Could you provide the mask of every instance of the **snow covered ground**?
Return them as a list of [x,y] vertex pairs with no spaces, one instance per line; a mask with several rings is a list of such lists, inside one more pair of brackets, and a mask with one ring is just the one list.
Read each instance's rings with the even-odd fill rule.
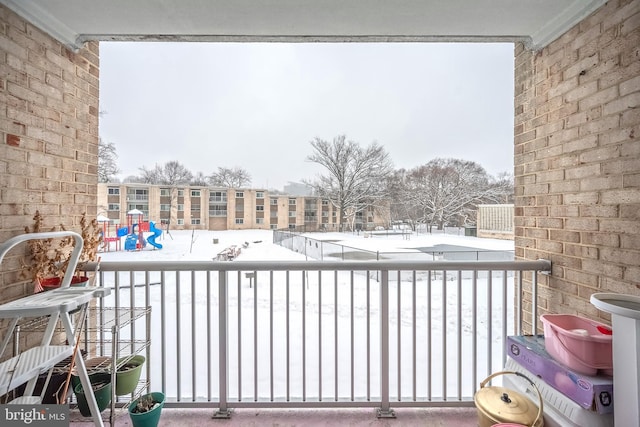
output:
[[[156,241],[164,246],[160,251],[148,246],[142,251],[128,252],[124,251],[100,253],[103,261],[164,260],[186,261],[210,260],[223,249],[232,245],[240,246],[249,241],[249,247],[243,251],[239,260],[302,260],[304,256],[272,244],[272,231],[262,230],[211,231],[201,230],[189,231],[181,230],[163,234]],[[442,233],[412,235],[408,238],[402,234],[373,234],[367,237],[362,233],[328,233],[308,233],[304,235],[313,238],[364,250],[387,252],[416,251],[420,248],[444,244],[476,248],[482,250],[514,251],[514,244],[512,240],[487,239]],[[213,244],[213,239],[218,239],[218,244]]]
[[[250,282],[244,274],[229,273],[227,298],[229,382],[229,396],[236,399],[302,397],[315,399],[319,396],[345,398],[375,398],[380,396],[380,309],[381,289],[377,272],[291,272],[257,272],[257,277]],[[411,397],[415,393],[418,400],[451,396],[472,396],[479,381],[490,372],[500,369],[503,342],[500,337],[505,317],[510,327],[513,317],[512,310],[504,311],[503,301],[512,302],[512,277],[491,276],[480,272],[477,282],[473,283],[471,273],[418,274],[415,280],[397,280],[396,272],[390,272],[389,303],[390,384],[392,396]],[[218,395],[218,298],[217,273],[208,276],[204,272],[180,274],[166,272],[163,286],[149,286],[152,309],[152,389],[163,388],[169,397],[200,399]],[[272,231],[245,230],[241,231],[172,231],[156,240],[164,246],[159,250],[101,252],[102,262],[147,260],[212,261],[225,247],[246,245],[237,261],[287,261],[304,260],[306,255],[272,244]],[[312,237],[356,248],[386,252],[415,251],[420,248],[443,244],[502,251],[513,250],[513,242],[445,234],[421,235],[370,235],[346,233],[318,233]],[[137,306],[145,301],[145,287],[136,288],[134,297],[123,287],[119,296],[121,305],[133,300]],[[152,271],[147,279],[151,283],[160,283],[160,273]],[[133,274],[137,284],[148,281],[143,272]],[[114,278],[106,273],[104,286],[113,286]],[[120,277],[120,286],[126,286],[129,273]],[[105,302],[115,304],[114,294]]]

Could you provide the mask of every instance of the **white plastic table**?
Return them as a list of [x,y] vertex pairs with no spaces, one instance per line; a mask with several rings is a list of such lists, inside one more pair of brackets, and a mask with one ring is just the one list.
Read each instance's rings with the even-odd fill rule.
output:
[[[70,287],[71,278],[76,267],[83,244],[81,236],[75,232],[61,231],[62,232],[31,233],[17,236],[8,240],[0,245],[0,263],[9,250],[19,244],[28,240],[68,237],[73,237],[75,242],[68,267],[60,288],[54,290],[27,296],[17,300],[0,305],[0,319],[12,319],[0,346],[0,356],[5,351],[19,320],[23,318],[49,316],[48,321],[40,346],[29,349],[0,364],[0,393],[4,394],[22,384],[27,383],[23,398],[12,403],[40,403],[39,399],[32,396],[38,376],[73,354],[76,342],[73,325],[69,313],[96,298],[100,298],[109,294],[111,290],[100,287]],[[95,426],[104,426],[92,389],[81,353],[77,352],[75,358],[75,365],[87,399]],[[67,345],[50,345],[58,320],[61,320],[67,340]]]
[[613,333],[613,350],[614,410],[614,425],[623,427],[639,425],[640,415],[640,297],[632,295],[611,293],[593,293],[590,298],[590,302],[597,308],[611,314]]

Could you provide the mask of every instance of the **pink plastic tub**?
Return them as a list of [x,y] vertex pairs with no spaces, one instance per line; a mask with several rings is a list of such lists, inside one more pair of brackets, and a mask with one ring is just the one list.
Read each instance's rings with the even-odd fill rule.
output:
[[579,373],[587,375],[596,375],[599,369],[605,370],[607,374],[611,374],[612,366],[612,337],[611,330],[607,325],[578,316],[568,315],[554,315],[548,314],[540,316],[544,327],[545,349],[558,362]]

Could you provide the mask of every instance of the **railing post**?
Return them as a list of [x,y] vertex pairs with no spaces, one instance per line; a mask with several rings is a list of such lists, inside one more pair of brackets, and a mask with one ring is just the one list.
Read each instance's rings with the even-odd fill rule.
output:
[[389,369],[389,270],[381,270],[380,308],[381,330],[380,343],[381,347],[381,407],[377,411],[377,418],[395,418],[395,412],[390,409],[390,392]]
[[537,271],[533,270],[532,273],[532,317],[531,321],[532,327],[532,332],[531,330],[532,335],[537,335],[537,296],[538,292],[537,275]]
[[219,271],[218,277],[219,293],[218,303],[219,307],[219,397],[219,409],[214,413],[213,418],[221,418],[225,419],[230,418],[231,413],[228,407],[228,398],[227,393],[228,389],[227,366],[228,346],[227,348],[228,340],[227,311],[228,304],[227,299],[227,271]]

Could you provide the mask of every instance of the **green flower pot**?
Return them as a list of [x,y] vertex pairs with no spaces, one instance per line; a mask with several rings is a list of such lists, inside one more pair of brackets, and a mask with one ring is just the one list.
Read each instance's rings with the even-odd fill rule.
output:
[[[118,359],[117,366],[119,366],[116,372],[116,395],[120,396],[132,393],[136,389],[141,375],[142,367],[146,360],[143,355],[136,355],[132,357],[123,357]],[[126,361],[121,367],[120,364],[126,360]]]
[[[163,406],[165,401],[165,395],[160,392],[152,392],[141,397],[131,402],[128,407],[128,412],[132,422],[133,427],[156,427],[158,424]],[[154,408],[146,412],[137,412],[138,404],[139,402],[149,398],[158,403]]]
[[[90,382],[93,376],[97,374],[110,374],[110,370],[111,358],[109,357],[100,356],[84,360],[85,365],[87,373],[90,378]],[[77,368],[74,366],[71,373],[71,390],[74,391],[76,387],[80,384],[80,380],[78,376]]]
[[[94,394],[100,413],[110,404],[112,391],[111,375],[107,373],[97,373],[90,376],[90,381],[94,389]],[[83,389],[82,384],[78,384],[74,389],[76,396],[80,412],[83,416],[87,417],[91,416],[91,412],[89,408],[88,402]]]

